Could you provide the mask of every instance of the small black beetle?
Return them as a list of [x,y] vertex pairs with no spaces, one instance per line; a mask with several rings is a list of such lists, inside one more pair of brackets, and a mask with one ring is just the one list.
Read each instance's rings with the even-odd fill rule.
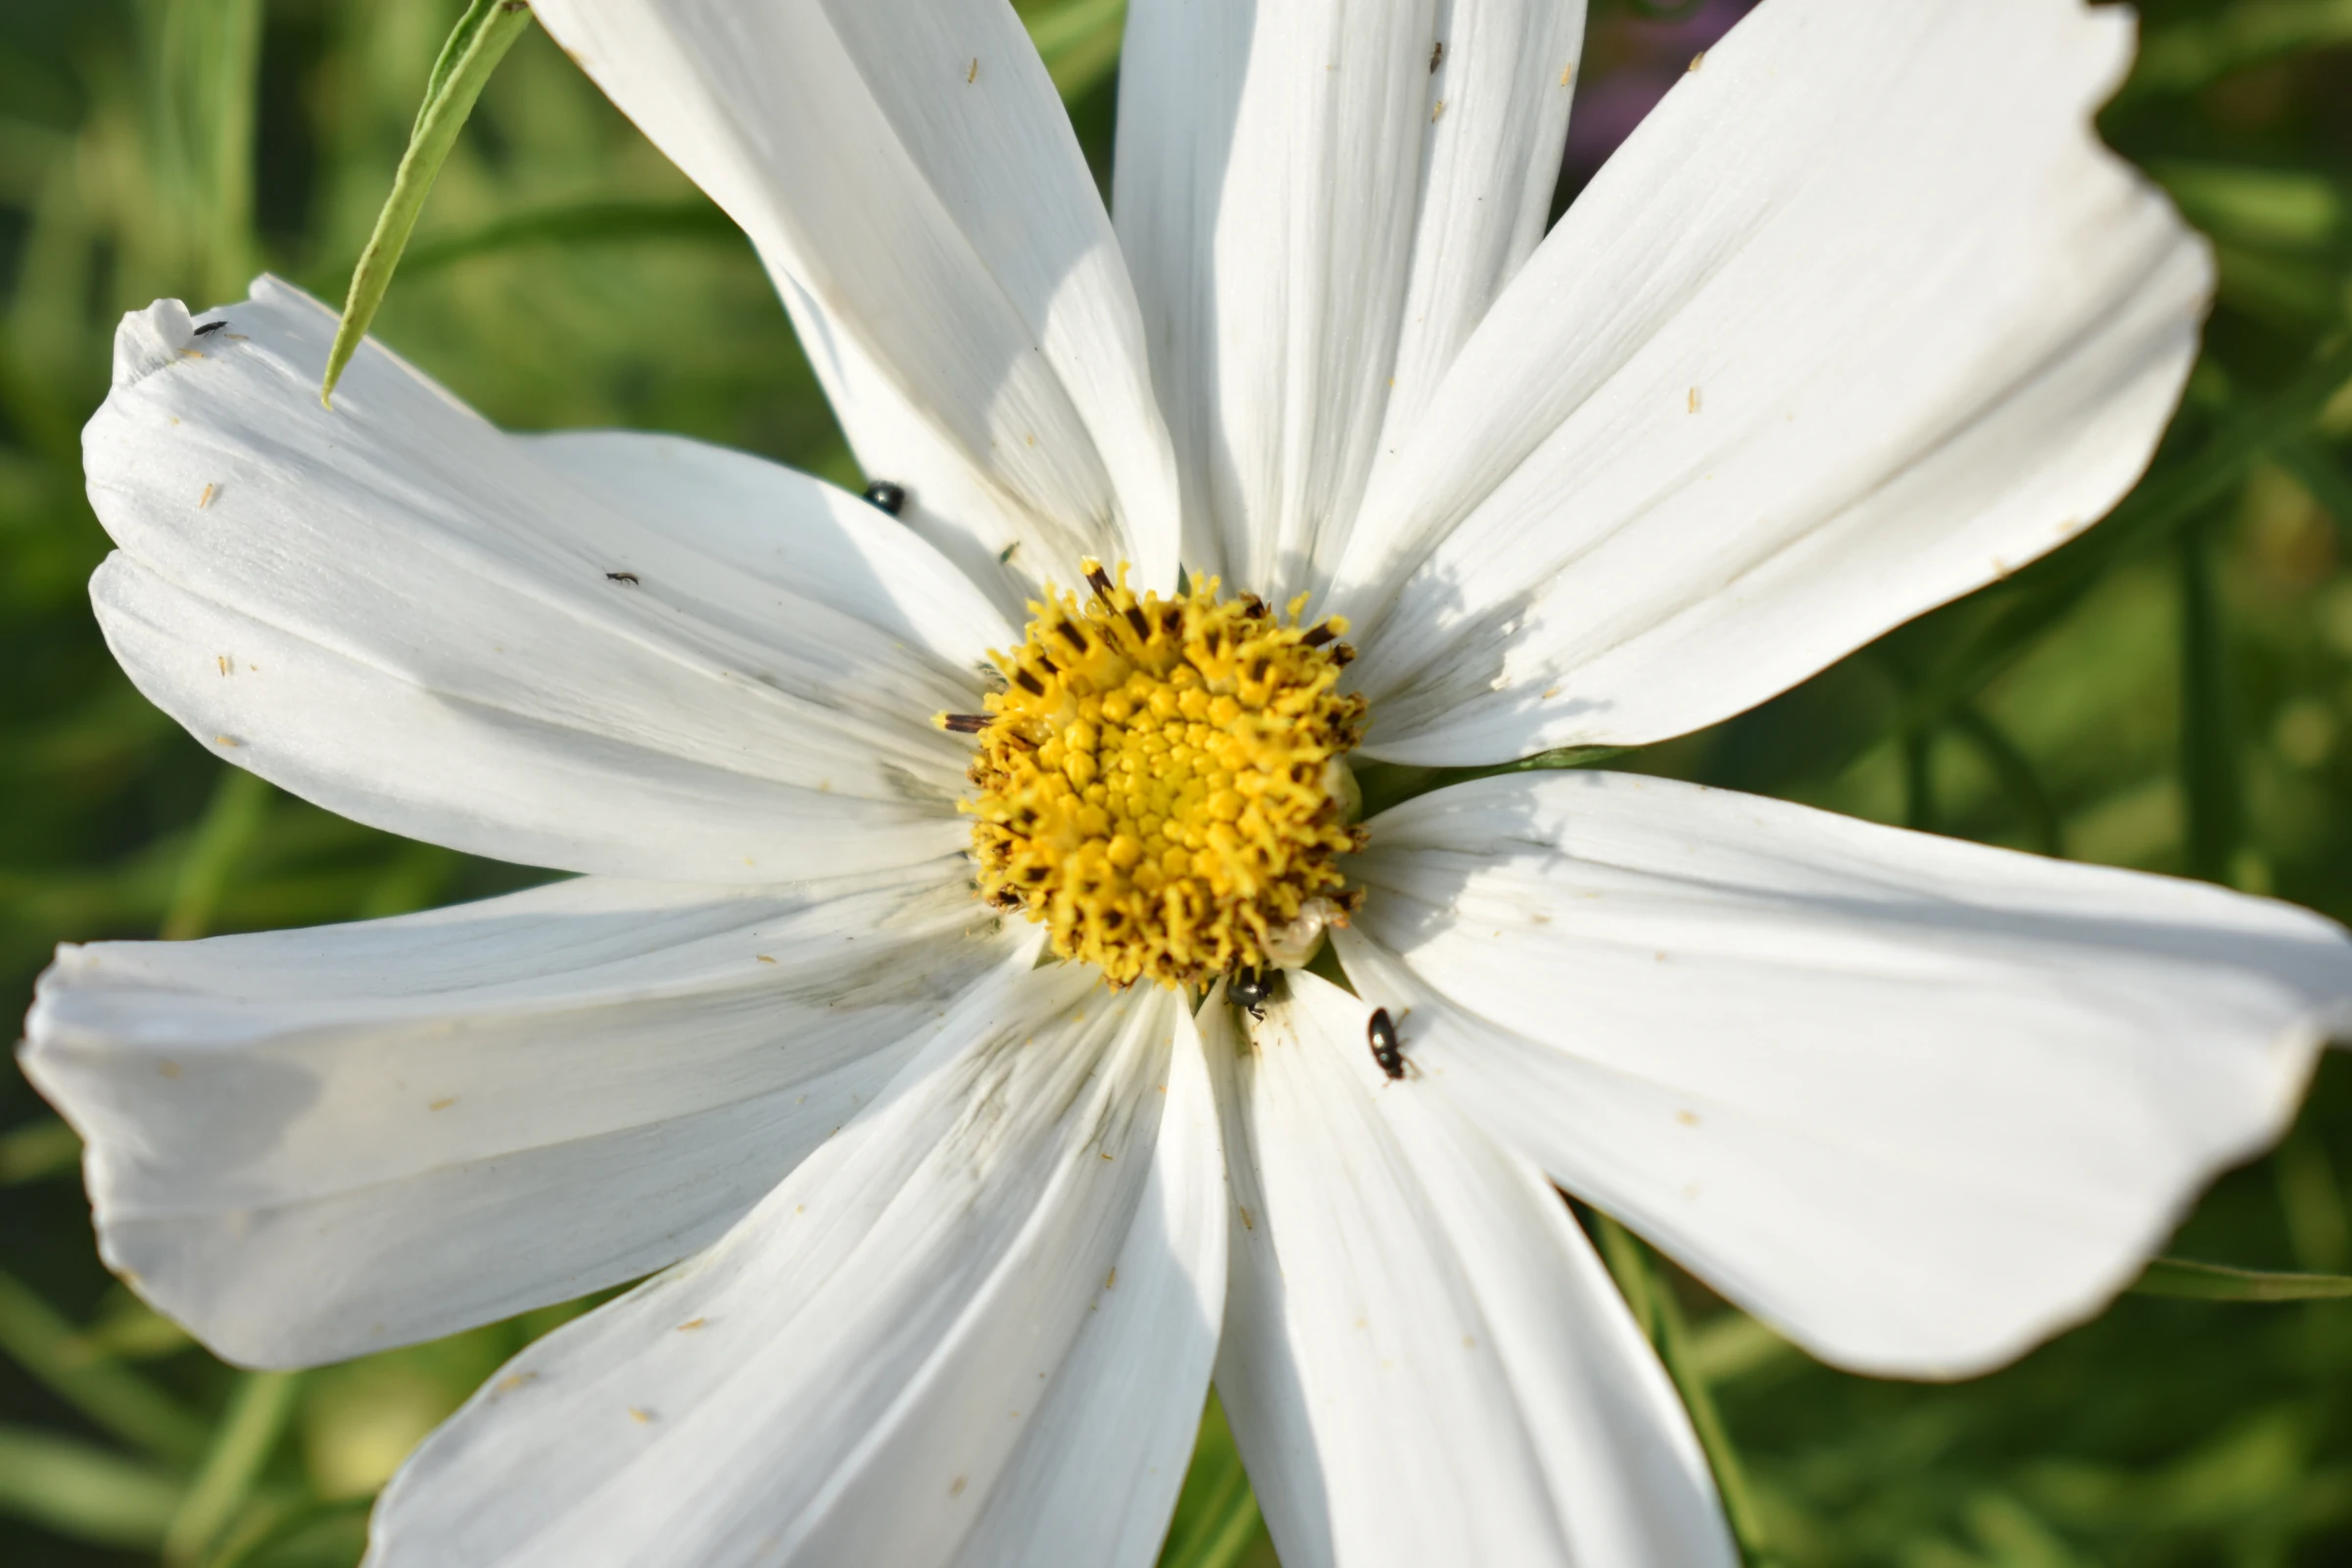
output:
[[1264,1022],[1264,1005],[1275,995],[1280,971],[1264,971],[1253,969],[1242,969],[1234,973],[1227,984],[1227,998],[1232,1004],[1246,1009],[1255,1021]]
[[1392,1081],[1405,1077],[1406,1067],[1397,1030],[1385,1008],[1373,1010],[1368,1024],[1368,1039],[1373,1059],[1385,1075]]
[[901,485],[885,480],[879,480],[870,484],[863,492],[863,499],[883,511],[893,516],[899,515],[906,501],[906,491]]

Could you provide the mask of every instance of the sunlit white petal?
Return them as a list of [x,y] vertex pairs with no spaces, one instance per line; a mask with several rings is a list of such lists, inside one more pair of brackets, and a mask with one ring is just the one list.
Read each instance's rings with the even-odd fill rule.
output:
[[304,295],[266,278],[201,340],[171,301],[125,321],[119,382],[84,436],[92,502],[118,546],[91,590],[112,649],[141,689],[217,753],[347,817],[459,849],[564,869],[717,882],[756,882],[920,863],[957,848],[963,748],[928,725],[933,712],[975,705],[993,612],[922,544],[859,499],[757,459],[651,438],[578,436],[532,442],[499,433],[378,347],[362,348],[326,410],[315,394],[334,317]]
[[[1171,1214],[1197,1214],[1200,1154],[1156,1162],[1174,1044],[1191,1031],[1178,997],[1158,989],[1106,998],[1090,970],[1032,968],[1025,954],[956,1004],[880,1102],[808,1160],[716,1247],[533,1347],[420,1449],[378,1503],[373,1564],[504,1564],[955,1563],[1000,1483],[1035,1484],[1039,1464],[1078,1469],[1106,1529],[1073,1528],[1073,1540],[1131,1540],[1142,1524],[1128,1514],[1129,1492],[1173,1501],[1173,1491],[1132,1468],[1181,1464],[1183,1433],[1166,1445],[1168,1402],[1198,1411],[1209,1340],[1194,1324],[1163,1364],[1120,1361],[1089,1339],[1101,1309],[1187,1317],[1212,1278],[1185,1264],[1146,1267],[1144,1280],[1175,1300],[1124,1307],[1111,1272],[1136,1234],[1167,1237]],[[1083,1407],[1126,1386],[1151,1413],[1122,1444],[1096,1452],[1071,1447],[1093,1429]],[[1094,1384],[1058,1397],[1057,1383],[1075,1369]],[[1193,1245],[1210,1239],[1189,1219],[1176,1225]],[[1202,1136],[1190,1112],[1174,1136]],[[1032,1460],[1031,1443],[1059,1450]]]
[[1335,933],[1352,980],[1400,1017],[1408,1054],[1433,1085],[1568,1187],[1642,1230],[1710,1284],[1824,1357],[1861,1371],[1952,1376],[1995,1365],[2095,1309],[2132,1278],[2207,1178],[2280,1133],[2328,1028],[2352,1022],[2352,940],[2319,916],[2197,883],[2060,863],[1666,781],[1583,773],[1508,776],[1440,790],[1377,817],[1360,872],[1371,893],[1353,929]]
[[[1387,461],[1405,447],[1456,356],[1543,237],[1560,167],[1585,25],[1586,0],[1511,0],[1470,4],[1450,0],[1439,6],[1430,84],[1432,95],[1411,265],[1378,458]],[[1343,540],[1330,538],[1319,545],[1319,588],[1336,565]],[[1384,482],[1376,465],[1370,487]]]
[[2205,250],[2153,188],[2098,144],[2088,121],[2131,58],[2131,14],[2063,0],[1772,0],[1704,58],[1607,166],[1488,314],[1374,496],[1334,589],[1333,607],[1355,618],[1375,756],[1434,764],[1499,762],[1557,744],[1650,741],[1715,722],[1794,684],[1898,622],[2001,576],[2077,534],[2139,476],[2193,357],[2212,272]]
[[715,1239],[902,1068],[946,1002],[1002,958],[1004,946],[952,862],[842,891],[700,889],[589,879],[395,921],[177,943],[110,943],[66,949],[41,982],[23,1056],[24,1069],[81,1130],[103,1255],[152,1301],[223,1354],[244,1364],[302,1365],[428,1338],[637,1277]]
[[[617,104],[747,231],[786,292],[862,462],[923,496],[936,478],[1001,492],[1007,502],[974,531],[1018,518],[1039,572],[1086,553],[1132,560],[1143,580],[1165,588],[1175,581],[1177,512],[1173,455],[1151,393],[1135,298],[1107,217],[1052,84],[1012,9],[1000,0],[787,0],[752,7],[722,0],[547,0],[535,12]],[[937,436],[898,441],[910,414],[934,426]]]
[[1247,1047],[1205,1017],[1212,1071],[1219,1076],[1235,1200],[1230,1304],[1217,1385],[1286,1568],[1569,1563],[1605,1568],[1727,1568],[1735,1562],[1704,1462],[1671,1388],[1565,1206],[1529,1162],[1491,1141],[1443,1099],[1416,1083],[1386,1084],[1365,1048],[1366,1004],[1302,971]]
[[1279,598],[1327,569],[1355,515],[1380,445],[1402,441],[1453,355],[1539,236],[1557,166],[1583,5],[1537,0],[1474,7],[1418,0],[1229,6],[1140,0],[1130,8],[1122,77],[1116,182],[1117,222],[1142,301],[1156,379],[1185,472],[1187,560]]
[[1167,1069],[1167,1101],[1152,1157],[1155,1165],[1113,1271],[1036,1413],[1034,1426],[990,1494],[980,1522],[957,1555],[959,1565],[1071,1563],[1119,1568],[1157,1560],[1193,1446],[1225,1307],[1230,1203],[1214,1101],[1196,1031],[1179,1024]]

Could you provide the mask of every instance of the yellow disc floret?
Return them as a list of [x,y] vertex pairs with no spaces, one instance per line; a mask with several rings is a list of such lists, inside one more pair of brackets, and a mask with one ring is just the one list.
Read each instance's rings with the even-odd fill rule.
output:
[[1087,561],[1088,600],[1048,588],[1019,647],[991,653],[1008,689],[986,698],[986,715],[939,715],[943,726],[980,735],[968,802],[984,896],[1046,926],[1059,955],[1098,966],[1115,987],[1144,979],[1184,987],[1281,959],[1299,931],[1353,906],[1336,859],[1362,842],[1347,819],[1345,754],[1359,741],[1364,699],[1335,690],[1349,656],[1340,619],[1300,626],[1303,595],[1280,617],[1252,595],[1221,602],[1215,579],[1172,599],[1136,594]]

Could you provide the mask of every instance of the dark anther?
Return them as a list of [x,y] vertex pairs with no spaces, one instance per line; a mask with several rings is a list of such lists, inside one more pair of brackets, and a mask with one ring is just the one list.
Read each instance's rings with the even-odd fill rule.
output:
[[632,587],[639,586],[640,580],[635,572],[625,571],[615,571],[604,574],[608,581]]
[[1090,645],[1088,641],[1078,627],[1068,621],[1056,622],[1054,630],[1081,653],[1085,652]]
[[1172,640],[1176,638],[1181,627],[1182,615],[1178,608],[1171,607],[1163,611],[1162,620],[1162,634]]
[[867,486],[863,493],[863,499],[880,509],[892,516],[900,515],[908,495],[902,486],[886,480],[877,480]]
[[1124,610],[1125,617],[1134,633],[1139,642],[1148,641],[1150,635],[1150,627],[1147,619],[1136,605],[1131,604]]
[[949,713],[944,716],[944,728],[949,732],[961,734],[978,734],[993,723],[992,716],[984,715]]
[[212,321],[196,327],[193,335],[200,337],[218,331],[226,327],[228,323],[224,319]]
[[1319,647],[1333,641],[1339,635],[1326,624],[1319,624],[1304,635],[1302,641],[1307,647]]
[[1018,671],[1015,677],[1016,682],[1034,696],[1044,695],[1044,688],[1037,678],[1026,669]]
[[1111,579],[1098,563],[1086,571],[1086,580],[1107,606],[1110,602],[1115,589]]
[[1343,668],[1354,661],[1357,652],[1350,643],[1341,642],[1333,645],[1328,656],[1334,665]]
[[1251,618],[1265,618],[1269,613],[1267,606],[1261,598],[1254,594],[1245,594],[1241,601],[1244,614]]
[[1036,656],[1036,664],[1047,675],[1060,675],[1060,666],[1048,656],[1040,654]]

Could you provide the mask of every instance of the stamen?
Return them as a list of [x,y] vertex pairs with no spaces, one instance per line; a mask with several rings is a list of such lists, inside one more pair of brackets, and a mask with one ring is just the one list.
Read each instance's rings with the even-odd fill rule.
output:
[[972,765],[974,844],[984,898],[1045,926],[1059,955],[1096,965],[1115,987],[1144,979],[1180,987],[1272,962],[1299,963],[1301,933],[1343,923],[1356,902],[1336,860],[1362,844],[1362,831],[1347,824],[1353,782],[1340,758],[1356,744],[1366,711],[1362,698],[1336,692],[1344,620],[1300,627],[1301,597],[1280,617],[1255,596],[1221,602],[1213,579],[1173,599],[1135,594],[1090,559],[1082,564],[1092,603],[1064,593],[1034,604],[1023,645],[990,655],[1011,686],[987,698],[987,715],[940,715],[946,729],[982,736]]

